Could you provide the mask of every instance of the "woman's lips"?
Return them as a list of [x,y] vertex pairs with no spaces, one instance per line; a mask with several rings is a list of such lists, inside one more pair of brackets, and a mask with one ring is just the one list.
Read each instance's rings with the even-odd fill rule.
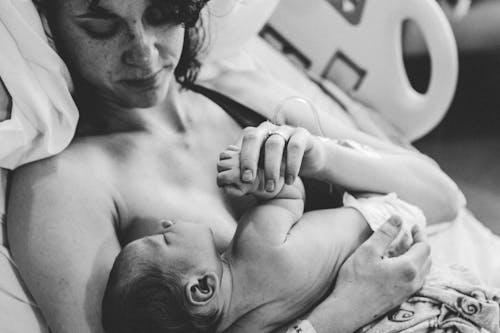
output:
[[138,89],[145,90],[153,88],[157,86],[160,82],[165,68],[163,68],[151,75],[145,77],[132,79],[123,79],[122,82],[127,86]]

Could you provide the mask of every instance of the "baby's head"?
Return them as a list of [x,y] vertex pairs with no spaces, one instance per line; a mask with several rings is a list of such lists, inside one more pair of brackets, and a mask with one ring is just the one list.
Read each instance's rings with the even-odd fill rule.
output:
[[103,301],[103,325],[107,333],[200,332],[213,332],[222,318],[222,300],[220,288],[222,265],[220,257],[217,252],[211,230],[203,225],[182,221],[170,225],[163,234],[143,238],[131,243],[124,248],[116,259],[110,274]]

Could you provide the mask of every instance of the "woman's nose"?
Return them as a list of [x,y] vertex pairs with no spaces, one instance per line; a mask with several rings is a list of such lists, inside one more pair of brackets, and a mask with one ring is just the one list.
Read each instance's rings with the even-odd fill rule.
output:
[[130,44],[127,49],[123,52],[122,57],[122,61],[127,65],[135,67],[148,68],[153,64],[154,57],[157,52],[156,47],[156,39],[153,33],[149,33],[140,28],[136,28],[130,35]]

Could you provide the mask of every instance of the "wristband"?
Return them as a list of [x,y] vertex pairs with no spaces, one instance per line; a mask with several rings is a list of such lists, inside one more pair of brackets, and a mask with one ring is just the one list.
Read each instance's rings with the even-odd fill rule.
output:
[[312,325],[308,320],[297,320],[294,324],[290,326],[286,332],[287,333],[317,333],[313,326]]

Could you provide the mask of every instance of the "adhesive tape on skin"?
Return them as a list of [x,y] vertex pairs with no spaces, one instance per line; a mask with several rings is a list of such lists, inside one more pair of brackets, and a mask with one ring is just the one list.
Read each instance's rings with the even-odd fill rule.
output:
[[323,137],[320,137],[320,140],[324,142],[332,142],[340,146],[351,149],[360,153],[364,155],[369,156],[375,158],[382,158],[380,154],[370,146],[364,145],[352,140],[348,139],[331,139]]
[[289,328],[286,332],[287,333],[317,333],[313,326],[312,325],[308,320],[299,320],[296,322],[291,326]]

